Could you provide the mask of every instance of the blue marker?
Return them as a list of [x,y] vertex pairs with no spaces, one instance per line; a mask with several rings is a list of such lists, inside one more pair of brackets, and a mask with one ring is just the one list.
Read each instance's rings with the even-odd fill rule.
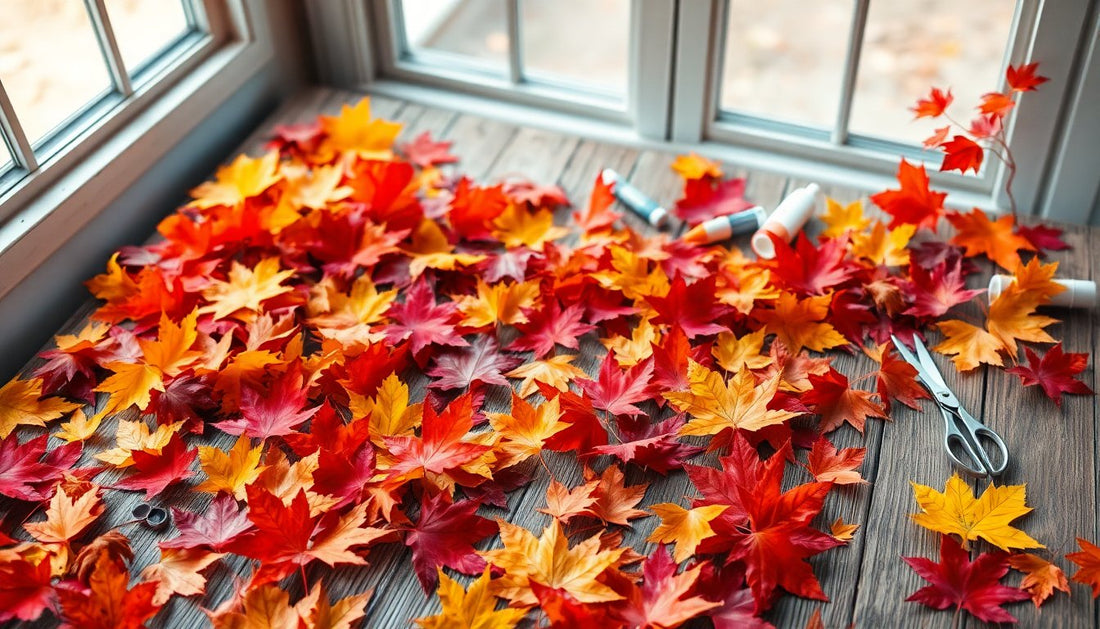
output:
[[668,211],[620,176],[614,169],[607,168],[602,171],[601,176],[604,183],[611,187],[612,194],[624,205],[634,213],[643,218],[652,226],[660,228],[666,224],[669,215]]

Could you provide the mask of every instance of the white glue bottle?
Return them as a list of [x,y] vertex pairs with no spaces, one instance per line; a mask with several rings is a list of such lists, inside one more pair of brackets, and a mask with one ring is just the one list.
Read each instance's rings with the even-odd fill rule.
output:
[[781,202],[751,239],[751,247],[760,259],[771,259],[775,257],[775,246],[768,234],[772,234],[788,243],[794,238],[813,214],[820,188],[815,182],[793,191]]
[[[1045,305],[1070,308],[1095,308],[1097,301],[1097,287],[1096,282],[1088,280],[1072,279],[1063,279],[1061,280],[1052,280],[1057,284],[1064,286],[1066,290],[1052,296],[1050,303]],[[988,288],[988,296],[991,303],[1000,295],[1007,286],[1015,281],[1015,277],[1008,275],[993,275],[990,280]]]

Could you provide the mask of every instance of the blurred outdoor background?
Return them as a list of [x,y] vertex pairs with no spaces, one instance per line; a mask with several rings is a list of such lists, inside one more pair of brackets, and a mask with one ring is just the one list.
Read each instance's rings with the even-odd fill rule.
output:
[[[932,86],[951,88],[957,100],[952,112],[966,124],[981,94],[998,88],[1015,3],[1009,0],[875,0],[871,5],[851,119],[851,132],[919,144],[931,131],[931,121],[913,122],[909,108]],[[828,128],[835,122],[853,4],[852,0],[729,0],[727,32],[719,100],[722,110]],[[0,0],[0,78],[33,144],[111,85],[82,0]],[[531,79],[572,82],[626,98],[630,0],[524,0],[520,3],[524,66]],[[412,48],[445,51],[476,60],[507,74],[507,34],[503,0],[402,0],[407,40]],[[133,70],[185,32],[186,22],[179,0],[105,0],[125,63]],[[7,158],[0,152],[0,167]]]

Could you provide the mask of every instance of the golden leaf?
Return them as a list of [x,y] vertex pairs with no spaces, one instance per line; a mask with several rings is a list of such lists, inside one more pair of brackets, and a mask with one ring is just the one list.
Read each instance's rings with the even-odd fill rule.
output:
[[38,378],[20,380],[17,376],[0,388],[0,439],[6,439],[17,426],[22,425],[45,427],[47,421],[56,419],[69,412],[82,407],[79,403],[68,402],[56,397],[41,399],[43,382]]
[[799,414],[794,412],[766,408],[778,391],[780,379],[778,373],[757,385],[751,371],[742,369],[727,382],[717,373],[691,360],[688,367],[688,380],[691,388],[687,391],[665,393],[664,397],[679,411],[689,413],[692,417],[680,430],[681,435],[715,435],[726,429],[755,431],[767,426],[781,423]]
[[658,543],[676,543],[674,558],[677,563],[682,562],[693,554],[701,541],[713,535],[714,531],[709,523],[727,509],[729,505],[708,505],[688,510],[674,503],[653,504],[650,509],[663,520],[646,541]]
[[1026,489],[1025,484],[997,487],[991,484],[977,500],[969,486],[956,472],[947,482],[943,494],[927,486],[911,482],[916,500],[923,512],[909,516],[920,526],[945,534],[955,534],[961,536],[965,548],[967,542],[982,539],[1006,551],[1011,548],[1040,548],[1045,547],[1018,528],[1012,527],[1009,523],[1033,510],[1025,505]]

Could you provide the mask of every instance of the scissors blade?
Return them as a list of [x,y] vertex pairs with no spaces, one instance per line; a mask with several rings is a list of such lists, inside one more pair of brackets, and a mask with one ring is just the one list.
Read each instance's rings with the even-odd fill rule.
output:
[[937,386],[946,390],[950,390],[937,366],[931,357],[925,345],[918,337],[914,336],[913,339],[915,348],[921,364],[925,371],[933,380],[928,383],[932,386]]
[[[894,335],[890,335],[896,349],[901,357],[915,369],[922,383],[931,393],[936,394],[936,388],[942,380],[942,378],[936,379],[934,374],[929,374],[927,369],[923,363],[913,354],[911,350]],[[915,336],[913,340],[917,340]]]

